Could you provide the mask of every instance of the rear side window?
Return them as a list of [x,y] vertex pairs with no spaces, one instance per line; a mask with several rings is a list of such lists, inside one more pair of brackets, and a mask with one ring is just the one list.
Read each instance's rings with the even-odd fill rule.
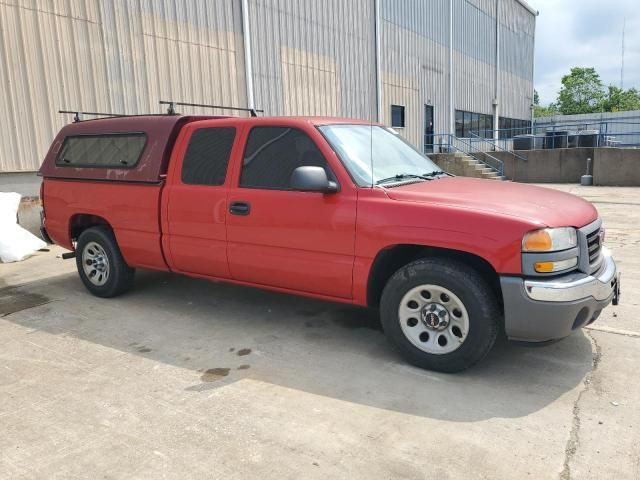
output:
[[245,151],[240,182],[240,187],[286,190],[290,189],[290,180],[294,169],[300,166],[319,166],[325,168],[329,179],[336,180],[327,164],[326,160],[312,139],[303,131],[288,127],[254,127],[250,132]]
[[146,135],[142,133],[128,133],[124,134],[111,134],[70,136],[66,138],[56,160],[56,166],[91,167],[116,168],[130,168],[135,167],[140,159],[146,143]]
[[198,185],[222,185],[225,180],[229,159],[235,136],[235,128],[203,128],[197,130],[192,134],[183,163],[181,178],[183,183]]

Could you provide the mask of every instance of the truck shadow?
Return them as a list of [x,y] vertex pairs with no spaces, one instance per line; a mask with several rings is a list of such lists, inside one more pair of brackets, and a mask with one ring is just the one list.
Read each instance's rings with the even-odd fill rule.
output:
[[134,290],[125,296],[108,300],[96,298],[88,294],[75,274],[63,275],[4,291],[8,296],[38,295],[38,306],[6,315],[4,319],[31,329],[76,338],[196,372],[196,381],[186,389],[188,395],[222,387],[237,380],[249,378],[340,400],[419,416],[461,422],[470,422],[494,418],[522,417],[542,409],[581,383],[592,367],[592,348],[589,340],[581,331],[556,344],[533,348],[499,341],[485,361],[466,372],[450,375],[425,371],[408,365],[387,343],[375,313],[365,309],[155,272],[139,272]]

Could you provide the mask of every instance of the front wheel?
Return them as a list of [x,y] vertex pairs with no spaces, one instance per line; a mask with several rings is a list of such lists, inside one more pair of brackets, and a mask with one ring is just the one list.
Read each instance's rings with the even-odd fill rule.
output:
[[107,298],[119,295],[130,289],[133,284],[135,270],[127,265],[123,258],[112,231],[107,227],[91,227],[82,232],[77,241],[76,256],[77,268],[81,279],[88,290],[94,295]]
[[381,319],[386,335],[409,362],[419,367],[442,372],[457,372],[470,367],[484,358],[495,342],[497,335],[500,313],[495,295],[485,280],[475,270],[460,262],[454,260],[433,258],[415,261],[398,270],[386,284],[381,301]]

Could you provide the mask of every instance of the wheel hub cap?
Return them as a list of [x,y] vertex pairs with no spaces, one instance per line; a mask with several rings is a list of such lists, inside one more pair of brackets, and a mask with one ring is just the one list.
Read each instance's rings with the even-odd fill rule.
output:
[[407,291],[402,298],[398,307],[398,318],[403,334],[415,347],[429,354],[443,355],[457,350],[465,341],[469,332],[469,315],[465,306],[460,298],[452,291],[442,286],[429,284],[425,284],[414,287]]
[[446,329],[449,324],[449,314],[446,308],[442,305],[438,303],[430,303],[423,306],[421,310],[421,319],[424,326],[430,330],[439,331]]
[[89,242],[84,248],[82,252],[82,265],[86,276],[93,285],[100,286],[104,285],[108,280],[110,272],[108,256],[102,246],[95,242]]

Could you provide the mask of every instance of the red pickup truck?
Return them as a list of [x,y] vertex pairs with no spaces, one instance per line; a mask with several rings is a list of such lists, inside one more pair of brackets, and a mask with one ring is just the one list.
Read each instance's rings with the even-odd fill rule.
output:
[[80,277],[91,294],[113,298],[132,287],[136,268],[156,269],[376,308],[387,336],[409,362],[424,368],[452,373],[471,366],[486,356],[501,329],[513,340],[543,342],[558,339],[594,321],[606,305],[617,300],[619,289],[618,271],[610,253],[603,245],[604,231],[596,209],[587,201],[558,191],[513,183],[450,176],[385,126],[349,119],[292,117],[253,118],[153,115],[79,121],[64,127],[56,137],[42,165],[43,232],[56,243],[74,252]]

